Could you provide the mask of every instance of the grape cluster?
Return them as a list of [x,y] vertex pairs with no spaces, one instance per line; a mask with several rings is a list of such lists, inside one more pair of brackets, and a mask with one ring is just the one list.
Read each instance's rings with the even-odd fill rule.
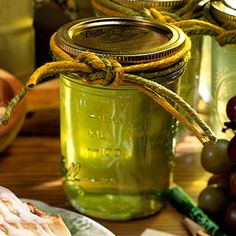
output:
[[217,223],[230,235],[236,235],[236,95],[228,101],[226,108],[226,113],[231,122],[224,122],[226,128],[221,131],[225,132],[227,129],[231,129],[234,133],[234,137],[230,141],[223,139],[219,139],[214,143],[207,143],[203,148],[201,154],[201,164],[204,169],[212,174],[209,180],[207,185],[200,193],[198,197],[198,204],[201,209],[213,220]]

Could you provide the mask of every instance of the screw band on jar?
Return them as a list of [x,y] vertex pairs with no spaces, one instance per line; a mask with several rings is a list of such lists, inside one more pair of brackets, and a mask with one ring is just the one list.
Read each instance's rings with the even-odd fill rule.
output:
[[144,8],[148,9],[149,8],[155,8],[161,11],[167,11],[172,12],[178,10],[186,5],[186,4],[192,2],[188,0],[179,0],[149,1],[118,0],[92,0],[92,4],[95,10],[99,15],[112,16],[117,16],[140,15]]
[[174,10],[178,9],[182,7],[190,1],[188,0],[173,0],[165,1],[167,0],[155,1],[156,0],[148,1],[143,1],[135,0],[137,1],[131,0],[111,0],[111,2],[115,2],[115,3],[123,5],[128,7],[132,9],[138,10],[142,10],[144,8],[156,7],[160,10]]

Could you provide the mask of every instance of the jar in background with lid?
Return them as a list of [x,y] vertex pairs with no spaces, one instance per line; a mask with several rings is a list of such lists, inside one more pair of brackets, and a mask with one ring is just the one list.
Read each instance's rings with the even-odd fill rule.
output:
[[[76,74],[61,74],[60,79],[61,145],[63,185],[67,196],[72,205],[82,213],[94,217],[112,220],[126,220],[148,216],[161,210],[165,203],[163,195],[172,181],[172,169],[174,162],[176,119],[149,97],[133,87],[126,85],[122,85],[117,88],[106,87],[99,85],[84,85]],[[100,56],[111,57],[117,60],[123,65],[133,65],[153,61],[169,55],[173,55],[183,49],[185,41],[185,34],[178,28],[167,24],[159,23],[138,17],[102,17],[85,19],[66,24],[57,31],[56,38],[56,44],[72,56],[76,56],[80,52],[88,51],[93,52]],[[165,76],[153,79],[175,92],[177,91],[180,77],[184,69],[183,67]]]
[[23,82],[26,82],[29,78],[29,76],[33,73],[35,65],[35,50],[34,39],[33,16],[33,0],[24,0],[24,4],[22,1],[8,0],[0,0],[0,56],[0,67],[11,73]]
[[[220,46],[218,42],[213,39],[212,42],[212,77],[211,98],[211,102],[210,123],[211,127],[214,131],[218,137],[223,138],[230,140],[233,136],[233,131],[229,130],[224,133],[222,129],[224,126],[224,122],[229,121],[226,114],[226,104],[230,98],[236,95],[236,63],[236,44],[228,44],[224,46]],[[226,1],[211,1],[211,13],[215,20],[221,25],[229,21],[233,21],[236,22],[236,5],[235,1],[224,0]]]
[[[140,0],[110,0],[108,1],[110,4],[96,0],[91,0],[96,15],[101,16],[128,15],[142,15],[144,8],[150,8],[154,7],[159,11],[163,11],[167,12],[174,13],[184,7],[191,0],[152,0],[148,1]],[[191,52],[191,58],[187,65],[184,73],[181,79],[179,90],[179,95],[188,103],[195,109],[197,109],[198,99],[199,101],[199,95],[198,88],[200,76],[200,71],[202,55],[202,48],[203,36],[191,36],[192,45]],[[179,124],[178,129],[177,141],[179,142],[185,137],[189,134],[186,128]],[[199,3],[199,7],[195,10],[200,12],[208,1],[204,0]]]

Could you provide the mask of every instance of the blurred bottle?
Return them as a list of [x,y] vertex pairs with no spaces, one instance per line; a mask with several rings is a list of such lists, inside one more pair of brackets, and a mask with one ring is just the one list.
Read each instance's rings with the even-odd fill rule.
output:
[[[229,121],[226,114],[226,104],[230,98],[236,95],[236,63],[235,65],[236,57],[236,44],[226,44],[225,46],[221,46],[214,38],[212,41],[212,73],[211,96],[211,102],[210,121],[211,127],[214,131],[218,137],[222,138],[231,139],[235,134],[230,130],[225,133],[222,132],[222,128],[224,127],[224,122]],[[211,11],[212,15],[219,25],[222,25],[226,23],[231,23],[231,25],[235,25],[236,21],[236,1],[228,1],[211,1]]]
[[31,0],[18,1],[14,0],[0,0],[0,56],[0,67],[8,71],[19,79],[24,82],[28,80],[28,78],[34,69],[35,63],[34,31],[33,24],[33,1]]

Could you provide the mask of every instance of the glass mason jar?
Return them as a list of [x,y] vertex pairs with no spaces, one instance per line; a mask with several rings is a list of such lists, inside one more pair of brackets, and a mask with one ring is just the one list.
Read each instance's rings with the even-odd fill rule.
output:
[[[191,52],[192,57],[191,58],[182,77],[181,78],[179,95],[195,109],[197,109],[197,105],[199,97],[198,88],[200,76],[200,67],[202,51],[202,44],[203,36],[191,36],[192,45]],[[137,14],[145,8],[149,8],[154,7],[160,11],[164,11],[173,13],[177,11],[186,5],[191,0],[147,0],[149,1],[141,0],[110,0],[111,4],[115,3],[133,10],[138,12]],[[113,10],[106,10],[104,6],[100,2],[96,0],[92,0],[93,7],[96,15],[99,16],[105,15],[107,16],[111,16],[111,14],[115,14],[114,7]],[[179,143],[188,133],[187,129],[183,125],[179,124],[177,139]],[[199,3],[199,11],[208,1],[204,0]],[[135,15],[135,12],[131,13]]]
[[[229,44],[224,46],[220,46],[218,42],[213,39],[212,42],[212,75],[211,102],[210,123],[211,127],[219,138],[225,138],[229,140],[233,137],[234,133],[230,130],[222,133],[222,129],[224,126],[224,122],[229,121],[226,114],[226,105],[228,101],[231,97],[236,95],[236,63],[235,65],[236,58],[236,44]],[[211,10],[212,14],[219,24],[223,24],[228,21],[236,21],[236,4],[232,1],[213,1],[211,4]]]
[[[113,220],[126,220],[143,217],[156,213],[164,206],[165,200],[162,195],[172,182],[172,169],[174,162],[173,158],[175,145],[175,128],[176,120],[167,112],[150,98],[135,88],[123,85],[117,88],[106,87],[98,85],[86,85],[81,82],[76,74],[61,74],[60,81],[61,127],[61,143],[62,169],[64,188],[68,198],[72,205],[82,213],[94,217]],[[124,65],[150,61],[182,50],[181,46],[185,41],[185,35],[181,30],[173,26],[150,21],[139,17],[105,17],[101,18],[91,18],[69,23],[60,28],[56,35],[56,42],[58,46],[72,55],[76,55],[82,51],[91,51],[103,56],[108,56],[118,60]],[[180,77],[184,68],[163,77],[154,79],[173,91],[177,91]]]
[[4,69],[11,73],[23,82],[26,82],[31,74],[33,73],[35,65],[35,52],[34,39],[33,16],[33,0],[25,0],[23,5],[21,1],[9,0],[0,0],[1,7],[0,8],[0,68]]

